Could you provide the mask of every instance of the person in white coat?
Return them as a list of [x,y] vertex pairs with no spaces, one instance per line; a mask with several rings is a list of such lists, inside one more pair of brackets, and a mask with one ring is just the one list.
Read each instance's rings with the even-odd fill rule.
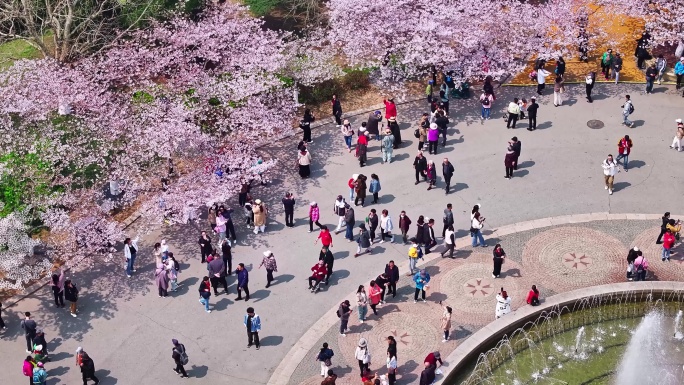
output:
[[614,160],[612,155],[610,153],[607,158],[602,163],[603,172],[604,172],[605,189],[608,190],[609,195],[612,195],[613,189],[614,177],[620,170],[617,164]]
[[358,361],[360,372],[361,377],[363,377],[366,371],[369,371],[369,367],[371,360],[371,356],[369,351],[368,344],[366,339],[362,337],[359,341],[355,351],[355,357]]
[[126,261],[126,271],[127,277],[131,277],[132,273],[136,271],[134,268],[134,264],[137,254],[138,248],[137,243],[139,239],[137,236],[135,239],[131,240],[130,238],[126,238],[124,242],[124,254]]
[[502,288],[501,292],[497,294],[496,299],[497,302],[495,312],[496,320],[507,314],[511,312],[512,308],[511,307],[511,298],[508,296],[506,291]]
[[670,148],[675,149],[676,149],[680,152],[684,150],[682,147],[684,136],[684,123],[682,123],[682,119],[676,119],[677,126],[677,130],[674,137],[671,145]]
[[551,75],[551,73],[543,68],[541,68],[537,70],[537,80],[538,84],[537,89],[537,93],[542,96],[545,86],[546,78]]
[[390,237],[390,243],[394,243],[394,237],[391,233],[393,229],[393,225],[387,209],[381,211],[382,213],[380,219],[381,239],[380,243],[384,243],[385,237]]

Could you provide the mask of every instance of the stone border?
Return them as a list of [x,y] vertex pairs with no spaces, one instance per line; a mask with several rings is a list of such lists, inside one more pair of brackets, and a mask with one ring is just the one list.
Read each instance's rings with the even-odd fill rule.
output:
[[543,303],[543,307],[524,306],[512,312],[507,316],[494,321],[480,329],[457,347],[446,359],[448,366],[444,366],[442,370],[444,375],[435,384],[447,383],[451,374],[455,376],[458,370],[469,364],[480,355],[482,347],[493,345],[504,336],[523,326],[527,323],[535,320],[543,313],[554,309],[574,304],[581,299],[594,296],[627,294],[634,295],[656,293],[666,293],[674,291],[684,291],[684,282],[662,281],[648,281],[639,283],[631,282],[626,282],[609,284],[579,289],[555,295],[549,298]]
[[[300,337],[274,371],[267,384],[272,385],[287,385],[292,375],[306,355],[338,320],[336,315],[337,305],[327,312]],[[529,230],[567,224],[609,220],[659,220],[663,214],[613,214],[606,212],[596,212],[598,213],[576,214],[545,218],[511,224],[494,229],[488,238],[498,237]],[[460,249],[471,245],[470,236],[457,238],[455,249]],[[439,259],[439,253],[432,253],[425,256],[425,261],[420,265]],[[355,293],[351,293],[339,301],[335,301],[336,304],[346,299],[351,302],[355,301]],[[404,261],[398,264],[400,270],[408,271],[408,260]],[[472,346],[470,342],[472,336],[458,346]],[[676,282],[658,282],[667,285],[669,289]],[[445,366],[445,379],[452,366],[448,370]],[[564,298],[565,293],[553,297]],[[449,357],[448,363],[452,361],[453,352]],[[510,323],[512,317],[508,317],[506,323]],[[490,324],[482,329],[490,330]],[[674,215],[674,217],[684,217],[684,215]],[[454,352],[460,351],[458,347]],[[681,288],[684,290],[684,283]]]

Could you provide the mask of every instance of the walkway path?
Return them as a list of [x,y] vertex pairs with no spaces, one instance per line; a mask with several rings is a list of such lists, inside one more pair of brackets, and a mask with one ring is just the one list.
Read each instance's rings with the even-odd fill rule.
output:
[[[447,145],[435,159],[448,156],[456,167],[454,192],[447,196],[440,190],[426,191],[426,184],[414,185],[411,163],[417,146],[412,125],[426,106],[421,101],[399,108],[405,145],[395,152],[396,163],[381,165],[376,144],[372,144],[369,165],[361,170],[344,148],[336,128],[328,126],[314,130],[312,179],[301,182],[293,166],[294,138],[277,143],[265,153],[283,160],[271,186],[256,189],[255,195],[273,207],[267,233],[256,236],[239,227],[240,244],[235,250],[235,262],[245,262],[251,272],[252,301],[235,303],[234,279],[230,279],[231,295],[211,299],[217,310],[206,315],[197,301],[196,284],[205,271],[197,252],[197,226],[158,229],[144,238],[138,274],[130,279],[124,277],[121,253],[116,261],[101,261],[72,274],[82,288],[81,315],[72,319],[65,310],[55,310],[48,288],[38,292],[3,313],[9,328],[0,342],[0,367],[11,385],[23,380],[19,369],[25,348],[18,325],[20,312],[31,311],[45,331],[56,360],[48,365],[51,384],[71,384],[81,378],[72,360],[76,346],[83,346],[94,358],[102,384],[173,383],[181,382],[171,370],[171,338],[177,338],[187,345],[191,362],[189,383],[201,383],[265,384],[294,345],[317,322],[332,315],[329,311],[361,284],[367,284],[390,259],[404,262],[407,247],[387,243],[375,246],[373,255],[352,259],[356,245],[343,242],[341,235],[335,237],[335,271],[329,290],[313,295],[306,290],[306,281],[319,250],[305,224],[309,199],[320,203],[323,223],[335,224],[331,203],[337,194],[347,195],[346,182],[352,173],[379,174],[383,188],[377,209],[388,208],[395,221],[403,208],[414,221],[421,214],[439,219],[447,202],[454,203],[459,237],[467,235],[469,209],[479,201],[490,230],[539,218],[588,213],[684,213],[684,202],[673,198],[684,186],[676,170],[684,155],[668,149],[681,100],[663,87],[649,97],[638,95],[637,87],[600,85],[596,103],[585,104],[582,88],[567,87],[571,98],[567,106],[551,107],[547,96],[542,100],[538,131],[506,130],[499,111],[492,120],[480,124],[477,101],[454,101],[451,114],[458,119],[450,130]],[[454,323],[465,328],[456,334],[461,337],[487,321],[493,312],[488,300],[462,297],[455,280],[450,291],[439,288],[440,283],[458,279],[446,269],[468,269],[467,279],[487,273],[489,249],[460,253],[458,259],[431,264],[435,278],[432,296],[442,294],[447,301],[458,301]],[[152,279],[151,244],[164,236],[183,261],[183,288],[170,299],[158,299]],[[603,188],[600,162],[608,152],[615,152],[618,138],[628,132],[635,141],[630,172],[618,174],[615,195],[609,196]],[[522,249],[527,240],[517,241],[500,236],[503,246],[512,257],[507,269],[519,264],[521,276],[503,278],[505,285],[521,290],[546,270],[528,270]],[[614,252],[623,252],[637,235],[657,225],[654,219],[622,237],[618,230],[631,224],[624,220],[604,222],[619,232],[599,228],[596,240],[619,239],[600,250],[610,261]],[[246,306],[253,306],[262,318],[262,350],[247,349],[242,319]],[[507,140],[515,134],[522,140],[521,167],[512,181],[504,180],[503,160]],[[418,365],[424,350],[433,348],[433,330],[429,330],[419,348],[400,347],[402,371],[408,377],[413,370],[409,360]],[[278,283],[265,290],[265,271],[256,269],[266,248],[272,250],[278,259]],[[295,229],[285,228],[279,202],[285,191],[293,191],[298,198]],[[632,130],[619,126],[623,93],[634,94],[637,126]],[[533,89],[501,89],[493,109],[501,111],[512,96],[532,96]],[[302,364],[293,372],[292,383],[310,379],[316,366],[304,354]],[[348,372],[349,351],[335,346],[341,375]],[[592,118],[604,121],[604,129],[590,130],[585,123]],[[464,312],[466,301],[482,301],[483,307]],[[547,294],[565,289],[537,281]],[[383,307],[383,313],[395,307],[413,315],[404,304]],[[584,251],[597,261],[601,258],[591,250],[575,248],[568,252]],[[378,332],[397,322],[386,316],[388,326],[378,325]],[[356,209],[359,220],[366,214],[369,207]],[[618,267],[614,275],[603,273],[618,280],[623,270]],[[402,298],[413,289],[403,287]],[[351,344],[355,337],[352,333],[346,343]],[[430,316],[420,322],[433,322]],[[380,342],[371,341],[374,350]],[[359,118],[351,119],[356,127]]]

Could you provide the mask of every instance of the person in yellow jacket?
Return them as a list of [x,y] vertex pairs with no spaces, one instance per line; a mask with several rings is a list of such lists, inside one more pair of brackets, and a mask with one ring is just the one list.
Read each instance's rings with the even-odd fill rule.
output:
[[410,248],[408,252],[409,262],[409,266],[410,272],[406,276],[412,276],[415,274],[417,261],[418,259],[423,257],[423,253],[419,245],[414,242]]

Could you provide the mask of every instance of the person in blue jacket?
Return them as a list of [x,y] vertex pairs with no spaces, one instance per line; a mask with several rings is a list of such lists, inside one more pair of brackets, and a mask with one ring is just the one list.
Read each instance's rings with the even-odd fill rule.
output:
[[422,292],[422,301],[426,303],[425,296],[425,288],[427,287],[430,280],[430,276],[425,269],[421,269],[419,272],[414,275],[413,279],[416,286],[414,298],[414,303],[416,303],[418,299],[419,292]]
[[247,307],[247,314],[244,315],[243,324],[247,330],[248,342],[247,349],[255,345],[257,350],[261,349],[260,348],[260,344],[258,332],[261,330],[261,323],[259,315],[255,314],[253,307]]
[[237,283],[237,287],[238,297],[234,300],[242,300],[242,290],[246,291],[245,292],[245,296],[244,300],[247,301],[249,300],[248,276],[248,272],[245,268],[244,263],[239,263],[236,272],[238,282]]

